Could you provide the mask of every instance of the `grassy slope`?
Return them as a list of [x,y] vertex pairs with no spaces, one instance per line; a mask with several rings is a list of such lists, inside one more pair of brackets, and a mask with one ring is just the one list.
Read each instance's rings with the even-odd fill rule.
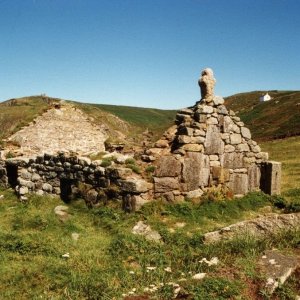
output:
[[[97,119],[97,111],[104,111],[113,114],[132,125],[131,134],[139,134],[147,129],[153,132],[155,136],[155,138],[159,138],[166,129],[173,125],[175,119],[176,111],[174,110],[162,110],[158,109],[137,107],[121,106],[112,105],[94,104],[82,104],[81,106],[85,112],[91,114]],[[115,128],[119,130],[121,128]]]
[[[254,266],[265,249],[277,248],[286,252],[295,251],[300,242],[300,231],[290,232],[263,240],[259,240],[246,236],[228,243],[222,243],[215,246],[204,246],[201,241],[201,234],[241,220],[254,217],[268,206],[277,211],[273,204],[275,199],[259,194],[251,194],[241,199],[226,201],[206,202],[201,205],[188,202],[175,205],[166,205],[158,202],[145,206],[140,213],[126,214],[118,209],[105,206],[89,211],[80,200],[69,204],[70,218],[65,224],[57,220],[53,211],[55,206],[63,204],[59,199],[33,196],[27,204],[20,204],[11,191],[0,191],[5,197],[0,202],[0,299],[122,299],[122,294],[127,294],[135,288],[135,294],[145,295],[144,289],[152,284],[158,287],[156,291],[148,292],[150,299],[171,299],[174,288],[168,282],[179,284],[182,292],[191,295],[192,299],[268,299],[263,288],[264,279]],[[264,143],[263,148],[270,151],[272,159],[282,160],[284,172],[283,188],[289,201],[300,204],[299,167],[298,158],[300,138],[293,138],[287,140]],[[129,233],[138,220],[144,220],[163,235],[164,244],[156,244]],[[279,289],[273,299],[295,299],[295,294],[299,289],[299,272],[288,281],[285,287]],[[209,259],[215,256],[221,261],[217,266],[209,267],[198,262],[205,257]],[[191,276],[200,272],[208,273],[203,281],[194,281]],[[75,232],[80,234],[78,241],[73,241],[71,235]],[[70,259],[63,259],[61,254],[70,253]],[[147,266],[156,267],[156,270],[147,270]],[[165,267],[170,267],[172,272],[165,271]]]
[[282,162],[282,190],[285,191],[296,188],[300,188],[300,161],[299,157],[300,149],[300,137],[291,137],[291,138],[280,140],[276,140],[262,143],[261,146],[264,151],[269,152],[270,159],[277,161]]
[[[133,136],[141,133],[146,129],[148,129],[154,133],[155,138],[157,138],[168,128],[173,124],[175,117],[176,111],[172,110],[162,110],[156,109],[109,105],[87,104],[83,103],[73,102],[89,115],[94,118],[95,122],[103,123],[113,130],[118,130],[122,132]],[[16,105],[10,106],[9,107],[7,101],[0,104],[0,126],[1,130],[0,135],[0,140],[10,135],[33,120],[37,116],[44,112],[48,106],[41,95],[17,99]],[[124,123],[120,123],[109,114],[113,114],[129,124],[129,126],[124,126]]]
[[300,102],[300,91],[273,91],[269,93],[273,99],[264,103],[259,103],[259,97],[266,92],[260,91],[256,91],[254,92],[237,94],[226,98],[225,105],[236,112],[250,129],[254,138],[258,140],[270,140],[276,138],[280,138],[297,135],[300,135],[300,105],[296,105]]
[[[69,205],[71,218],[64,223],[58,221],[53,212],[55,205],[63,204],[57,199],[33,196],[27,204],[20,204],[10,191],[0,192],[6,196],[0,203],[1,220],[0,233],[0,299],[123,299],[122,294],[128,294],[135,288],[135,294],[145,294],[144,288],[158,287],[147,299],[172,299],[174,287],[167,283],[172,282],[180,285],[182,292],[191,295],[193,299],[261,299],[252,296],[263,292],[262,285],[263,279],[254,266],[264,249],[275,247],[287,251],[293,251],[300,239],[300,232],[292,232],[259,241],[251,237],[244,237],[231,242],[208,246],[202,244],[201,233],[237,221],[250,214],[255,215],[259,209],[271,204],[268,197],[256,193],[245,198],[227,202],[209,202],[201,206],[190,203],[167,205],[156,203],[149,205],[140,213],[128,215],[119,210],[104,207],[89,211],[80,201]],[[143,219],[154,228],[163,236],[164,244],[150,242],[129,232],[137,221]],[[221,262],[216,266],[209,267],[198,261],[204,258],[210,259],[216,256]],[[298,278],[294,276],[290,281],[288,293],[291,297],[295,295]],[[200,272],[208,273],[206,278],[200,282],[192,279],[192,275]],[[72,239],[72,233],[79,233],[78,242]],[[70,258],[66,259],[61,256],[69,252]],[[175,224],[186,224],[183,229]],[[171,272],[166,271],[167,266],[171,268]],[[149,271],[147,267],[155,267]]]

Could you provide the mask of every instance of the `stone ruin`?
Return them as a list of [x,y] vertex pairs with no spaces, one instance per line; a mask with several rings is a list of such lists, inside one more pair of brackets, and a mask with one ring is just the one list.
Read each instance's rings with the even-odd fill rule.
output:
[[236,196],[240,196],[252,191],[262,190],[270,194],[280,193],[281,164],[276,162],[268,161],[268,153],[262,151],[258,144],[252,140],[250,131],[233,111],[228,111],[224,104],[224,98],[215,95],[213,90],[216,82],[212,70],[208,68],[203,71],[198,83],[201,89],[201,100],[192,107],[180,110],[176,116],[177,129],[170,145],[170,153],[161,157],[158,161],[154,179],[154,188],[156,197],[162,196],[170,201],[179,200],[185,197],[192,198],[199,197],[210,188],[219,186]]
[[63,200],[68,201],[77,196],[83,197],[89,206],[94,206],[111,198],[116,199],[122,199],[124,209],[132,211],[139,207],[143,204],[154,199],[163,198],[170,202],[179,202],[187,198],[199,198],[204,193],[219,187],[224,193],[233,196],[240,196],[252,191],[261,190],[269,194],[280,194],[281,163],[268,161],[268,154],[262,151],[258,144],[252,140],[250,131],[235,113],[225,107],[223,98],[214,94],[215,78],[211,69],[204,69],[198,83],[201,90],[201,99],[192,107],[182,109],[177,113],[175,123],[153,147],[145,150],[141,157],[144,162],[144,167],[155,165],[156,169],[151,180],[138,174],[133,173],[131,169],[124,166],[124,156],[119,157],[119,162],[108,167],[101,166],[102,161],[92,161],[85,157],[80,157],[59,153],[50,155],[44,154],[31,158],[19,158],[0,160],[0,185],[14,187],[21,199],[25,200],[28,193],[60,195]]

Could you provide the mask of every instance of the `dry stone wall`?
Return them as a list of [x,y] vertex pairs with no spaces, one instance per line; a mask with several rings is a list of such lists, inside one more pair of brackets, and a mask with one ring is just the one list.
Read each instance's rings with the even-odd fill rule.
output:
[[47,194],[51,194],[60,195],[63,200],[67,202],[71,200],[75,197],[80,197],[84,198],[88,206],[95,206],[110,199],[123,200],[123,208],[133,210],[142,203],[148,201],[151,194],[152,185],[133,173],[131,169],[119,164],[115,164],[105,168],[101,166],[101,160],[93,161],[85,157],[67,156],[62,153],[57,155],[44,154],[33,159],[8,159],[0,164],[0,180],[2,186],[13,185],[21,200],[26,201],[28,193],[35,193],[40,195]]

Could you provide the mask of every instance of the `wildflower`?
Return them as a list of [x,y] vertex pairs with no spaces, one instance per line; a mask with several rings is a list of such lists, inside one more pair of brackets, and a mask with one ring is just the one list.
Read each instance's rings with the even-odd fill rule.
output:
[[209,266],[216,265],[219,263],[219,259],[217,257],[213,257],[211,260],[207,260],[206,258],[201,259],[199,262],[201,263],[205,263]]
[[193,279],[198,280],[202,280],[206,275],[206,273],[198,273],[193,276],[192,277]]

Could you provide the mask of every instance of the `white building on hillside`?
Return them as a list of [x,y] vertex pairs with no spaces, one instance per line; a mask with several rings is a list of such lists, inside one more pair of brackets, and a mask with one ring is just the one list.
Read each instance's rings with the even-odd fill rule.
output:
[[266,94],[260,97],[260,102],[264,102],[268,101],[272,99],[270,95],[267,93]]

